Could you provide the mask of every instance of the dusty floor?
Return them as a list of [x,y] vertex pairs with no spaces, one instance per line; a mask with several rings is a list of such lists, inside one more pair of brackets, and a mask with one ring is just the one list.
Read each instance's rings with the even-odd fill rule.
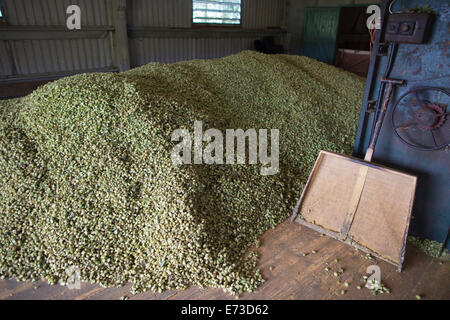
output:
[[[338,241],[319,234],[305,227],[287,221],[276,228],[265,233],[261,239],[260,256],[260,267],[266,282],[254,293],[241,295],[239,299],[416,299],[416,295],[420,295],[422,299],[450,299],[450,262],[432,258],[408,245],[403,271],[399,274],[393,265],[383,262],[376,262],[366,259],[362,253]],[[81,289],[77,290],[57,285],[52,287],[45,282],[29,283],[3,279],[0,283],[0,299],[119,299],[124,296],[130,299],[236,299],[217,289],[201,289],[195,286],[185,290],[157,293],[147,292],[133,296],[129,293],[130,285],[119,288],[102,288],[96,285],[83,283]],[[360,279],[366,274],[367,267],[376,263],[381,268],[381,279],[393,293],[374,296],[365,287],[360,290],[356,288],[360,283]],[[339,282],[332,272],[340,268],[344,270]],[[347,289],[343,284],[346,280],[350,284]],[[329,264],[330,271],[325,271],[326,263]],[[346,290],[345,295],[341,294],[341,290]],[[303,256],[303,252],[311,254]],[[312,254],[313,249],[318,252]],[[334,262],[337,257],[338,263]]]

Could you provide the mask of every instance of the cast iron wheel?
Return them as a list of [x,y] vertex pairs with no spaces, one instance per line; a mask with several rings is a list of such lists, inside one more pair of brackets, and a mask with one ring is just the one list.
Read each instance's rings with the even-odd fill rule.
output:
[[450,102],[450,93],[445,89],[437,87],[418,87],[405,93],[396,101],[391,114],[391,125],[397,137],[404,143],[414,149],[425,151],[429,151],[442,149],[450,145],[450,121],[447,121],[447,117],[450,113],[448,109]]

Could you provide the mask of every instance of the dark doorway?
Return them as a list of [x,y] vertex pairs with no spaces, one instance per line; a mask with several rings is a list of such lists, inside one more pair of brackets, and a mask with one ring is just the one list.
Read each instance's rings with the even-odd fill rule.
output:
[[370,36],[366,25],[366,21],[369,15],[366,12],[368,6],[356,6],[354,7],[342,7],[340,12],[337,42],[337,47],[336,66],[366,78],[370,60]]

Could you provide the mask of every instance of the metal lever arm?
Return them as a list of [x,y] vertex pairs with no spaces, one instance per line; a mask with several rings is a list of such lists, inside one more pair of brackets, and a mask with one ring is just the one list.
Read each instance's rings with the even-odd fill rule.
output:
[[383,78],[382,77],[381,82],[388,84],[387,90],[385,94],[381,110],[376,123],[373,135],[368,148],[366,152],[364,160],[370,162],[372,158],[376,143],[378,139],[387,109],[392,93],[394,85],[404,85],[406,81],[402,80]]

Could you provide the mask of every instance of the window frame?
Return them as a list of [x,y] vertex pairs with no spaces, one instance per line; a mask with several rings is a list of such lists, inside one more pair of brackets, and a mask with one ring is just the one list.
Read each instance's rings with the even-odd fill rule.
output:
[[0,10],[1,14],[0,19],[0,27],[5,26],[7,26],[8,25],[5,13],[5,11],[1,2],[3,1],[0,0]]
[[218,23],[207,23],[203,22],[199,23],[194,22],[193,12],[194,10],[193,6],[194,0],[191,0],[191,28],[194,29],[210,29],[219,30],[242,29],[242,7],[243,9],[242,2],[246,0],[241,0],[240,4],[239,4],[241,9],[240,14],[239,24],[235,23],[236,24]]

